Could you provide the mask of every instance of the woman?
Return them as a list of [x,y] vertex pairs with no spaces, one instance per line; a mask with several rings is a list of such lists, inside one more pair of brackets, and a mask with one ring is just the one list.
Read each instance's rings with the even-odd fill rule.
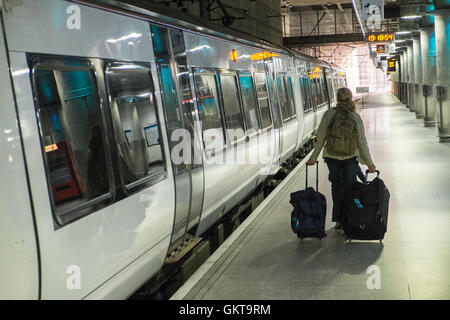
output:
[[[312,155],[306,165],[314,165],[323,147],[324,148],[323,157],[329,169],[329,180],[332,185],[333,211],[332,216],[332,221],[336,222],[335,229],[342,229],[342,213],[341,206],[344,195],[344,188],[348,185],[356,181],[357,170],[359,169],[358,159],[361,159],[363,163],[367,164],[369,172],[374,173],[376,168],[371,158],[366,139],[362,119],[355,110],[355,105],[352,99],[352,93],[350,89],[346,88],[340,88],[337,92],[337,106],[325,112],[317,130],[317,138]],[[334,142],[337,137],[331,135],[338,111],[339,115],[344,114],[344,119],[342,123],[350,123],[355,128],[354,137],[354,143],[355,147],[345,154],[336,150]],[[346,128],[340,129],[345,131]],[[329,144],[333,141],[332,145]]]

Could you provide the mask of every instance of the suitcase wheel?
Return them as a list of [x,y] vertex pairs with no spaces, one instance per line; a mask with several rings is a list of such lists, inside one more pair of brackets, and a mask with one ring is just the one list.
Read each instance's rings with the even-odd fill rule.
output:
[[345,241],[349,240],[351,243],[351,238],[347,236],[348,235],[344,233],[343,236],[343,237]]

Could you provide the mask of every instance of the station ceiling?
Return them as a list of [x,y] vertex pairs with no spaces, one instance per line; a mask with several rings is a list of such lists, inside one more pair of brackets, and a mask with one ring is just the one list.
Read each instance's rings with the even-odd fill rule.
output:
[[352,3],[352,1],[350,0],[327,0],[329,1],[323,0],[287,0],[288,3],[295,7],[302,6],[328,5],[335,4],[339,4],[337,3],[343,4],[348,3]]

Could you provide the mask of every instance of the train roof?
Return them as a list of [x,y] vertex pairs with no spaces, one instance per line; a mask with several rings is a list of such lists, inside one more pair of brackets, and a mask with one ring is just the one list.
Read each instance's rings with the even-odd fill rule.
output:
[[339,68],[319,59],[297,52],[285,47],[261,39],[248,34],[243,33],[215,24],[210,23],[196,16],[183,12],[171,9],[164,6],[151,3],[144,0],[123,0],[119,1],[111,0],[69,0],[72,2],[116,12],[168,26],[175,27],[203,35],[207,35],[232,41],[245,45],[254,46],[273,51],[297,57],[319,65],[337,69]]

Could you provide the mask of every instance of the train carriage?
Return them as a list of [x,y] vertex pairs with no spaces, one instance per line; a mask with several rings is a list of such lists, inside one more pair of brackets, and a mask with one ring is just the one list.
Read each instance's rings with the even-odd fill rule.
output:
[[1,1],[0,48],[0,90],[3,104],[0,122],[1,148],[0,221],[1,231],[0,298],[29,299],[88,299],[127,298],[162,269],[168,253],[187,237],[200,238],[229,211],[238,205],[309,143],[324,112],[333,106],[334,89],[345,84],[343,71],[315,59],[262,43],[249,41],[172,19],[142,8],[105,1],[24,0],[20,1]]

